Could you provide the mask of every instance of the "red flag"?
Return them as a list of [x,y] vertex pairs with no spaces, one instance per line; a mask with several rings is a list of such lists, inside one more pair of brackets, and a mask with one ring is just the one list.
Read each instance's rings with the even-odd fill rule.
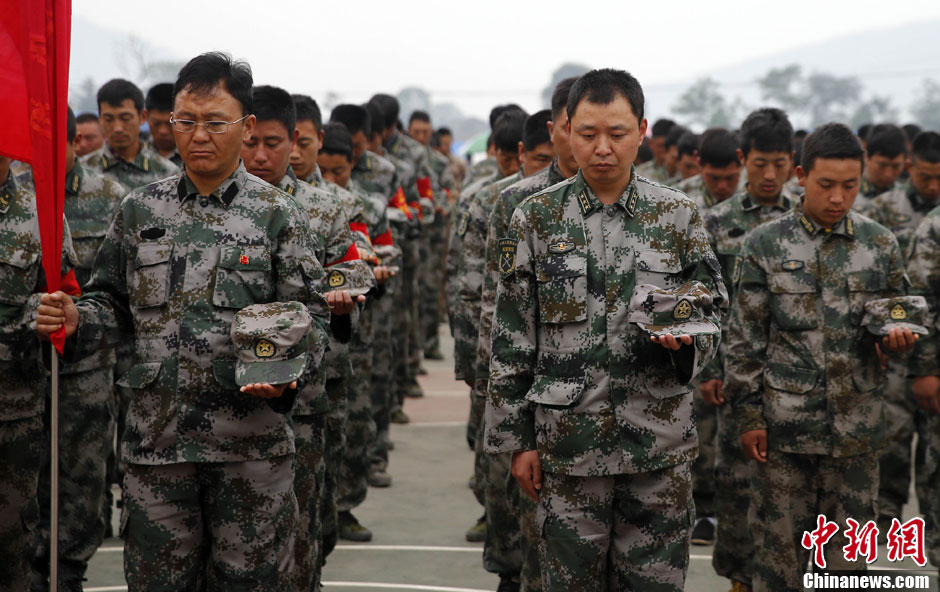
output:
[[[48,292],[60,289],[64,199],[66,130],[71,16],[71,0],[18,0],[5,5],[0,14],[0,99],[0,153],[32,165],[36,195],[43,263]],[[64,346],[64,328],[52,336],[52,341],[61,354]]]
[[327,263],[324,267],[327,268],[332,266],[343,262],[357,260],[361,259],[357,246],[353,242],[348,248],[344,255],[339,259],[335,261]]

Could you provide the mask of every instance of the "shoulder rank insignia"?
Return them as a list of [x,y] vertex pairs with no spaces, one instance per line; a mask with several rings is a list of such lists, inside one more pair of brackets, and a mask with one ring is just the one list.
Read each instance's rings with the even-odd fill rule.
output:
[[255,353],[258,358],[269,358],[275,355],[276,349],[275,345],[269,341],[261,338],[256,344]]
[[591,210],[591,203],[586,193],[583,190],[577,197],[582,214],[586,214],[587,212]]
[[683,299],[676,305],[673,311],[673,315],[674,319],[679,320],[683,320],[687,319],[691,316],[692,312],[692,306],[688,300]]
[[346,278],[342,271],[338,270],[334,270],[329,273],[328,279],[328,283],[329,287],[334,288],[338,288],[342,286],[346,283]]
[[631,191],[630,196],[627,207],[627,212],[632,216],[634,215],[639,195],[635,183],[630,186]]
[[800,223],[808,233],[812,234],[816,231],[816,227],[814,223],[809,220],[807,216],[802,215],[799,220]]
[[463,237],[465,234],[468,228],[470,217],[469,212],[462,212],[458,220],[457,225],[457,230],[458,236]]
[[891,310],[889,314],[891,319],[897,321],[903,320],[907,318],[907,313],[903,306],[898,302]]
[[789,260],[784,262],[781,266],[783,270],[788,271],[795,271],[804,268],[804,262],[797,260]]
[[549,245],[548,249],[550,253],[559,254],[563,254],[571,251],[575,249],[575,244],[572,242],[564,240],[560,240],[556,242]]
[[499,240],[497,244],[498,260],[498,268],[502,277],[507,277],[513,273],[515,269],[516,263],[517,239],[505,238]]
[[731,275],[732,282],[736,285],[740,280],[742,274],[743,266],[743,258],[737,255],[734,260]]

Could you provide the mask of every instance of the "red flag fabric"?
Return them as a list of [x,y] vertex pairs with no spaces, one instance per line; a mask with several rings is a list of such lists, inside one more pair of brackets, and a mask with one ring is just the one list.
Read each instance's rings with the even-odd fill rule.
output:
[[394,243],[392,234],[390,230],[387,230],[386,232],[379,236],[374,239],[374,245],[381,246],[392,246]]
[[431,183],[431,179],[428,177],[422,177],[417,179],[417,186],[420,197],[431,199],[433,201],[434,197]]
[[[32,165],[37,204],[42,250],[42,261],[48,292],[60,289],[64,200],[66,127],[70,46],[71,0],[16,0],[5,4],[0,14],[0,98],[0,153]],[[52,336],[52,341],[61,354],[64,346],[64,328]]]
[[335,261],[327,263],[324,267],[327,268],[340,263],[348,261],[358,260],[361,258],[356,245],[353,242],[348,248],[345,254],[339,259]]

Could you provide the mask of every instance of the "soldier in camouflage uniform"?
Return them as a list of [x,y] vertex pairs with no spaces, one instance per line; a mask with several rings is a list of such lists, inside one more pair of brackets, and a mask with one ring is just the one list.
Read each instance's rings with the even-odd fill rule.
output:
[[663,165],[662,179],[656,179],[663,184],[672,187],[677,186],[683,178],[680,173],[679,166],[680,153],[679,152],[679,143],[682,138],[692,132],[680,125],[675,125],[670,130],[665,139],[664,143],[665,155]]
[[[920,441],[927,440],[927,416],[917,405],[912,393],[907,360],[892,361],[888,367],[885,409],[888,437],[880,460],[879,513],[879,526],[885,533],[890,526],[892,517],[900,518],[910,490],[913,437],[916,432]],[[925,217],[938,203],[940,188],[937,175],[940,170],[940,134],[933,132],[921,132],[913,142],[909,180],[903,184],[879,195],[859,211],[893,231],[907,262],[913,246],[914,233]],[[921,471],[921,466],[914,466],[915,477]],[[923,459],[921,453],[914,464],[919,465]],[[881,137],[876,134],[873,139]]]
[[151,138],[150,143],[152,148],[158,152],[160,156],[168,160],[178,167],[182,167],[182,158],[177,150],[170,120],[173,108],[173,83],[159,83],[150,88],[147,93],[145,100],[148,127]]
[[854,207],[858,210],[864,212],[874,199],[883,193],[897,189],[898,178],[905,169],[909,143],[906,135],[902,129],[892,124],[879,124],[872,127],[866,138],[862,138],[866,149],[865,168],[858,198]]
[[653,154],[653,159],[637,167],[636,172],[639,176],[645,177],[656,182],[664,182],[668,175],[665,169],[666,149],[665,142],[670,130],[677,125],[673,120],[662,118],[653,123],[651,130],[651,136],[649,139],[649,147]]
[[740,143],[734,133],[722,128],[710,128],[703,133],[699,142],[697,158],[701,168],[701,172],[680,182],[676,187],[694,200],[698,209],[702,212],[729,198],[739,191],[739,183],[742,178],[742,166],[736,154]]
[[[687,570],[689,536],[693,515],[690,466],[698,451],[689,383],[717,350],[719,314],[725,300],[719,264],[710,250],[702,222],[691,200],[676,191],[637,176],[631,167],[646,129],[641,88],[633,76],[616,70],[595,70],[584,75],[573,85],[567,106],[572,149],[581,170],[578,175],[524,201],[514,212],[510,236],[499,240],[500,278],[493,329],[485,444],[490,453],[513,453],[512,472],[525,493],[539,502],[538,521],[544,545],[542,576],[545,590],[659,589],[681,591]],[[637,284],[674,288],[696,279],[710,292],[706,320],[713,335],[651,335],[628,320],[629,302]],[[689,299],[673,305],[681,319],[692,313]]]
[[[102,542],[107,517],[103,512],[107,482],[106,462],[113,445],[116,413],[114,390],[114,350],[103,350],[78,363],[60,365],[59,432],[60,452],[59,487],[61,503],[59,513],[59,578],[63,586],[74,586],[84,578],[88,561]],[[80,286],[88,281],[95,254],[126,191],[116,181],[87,169],[76,159],[73,144],[76,133],[74,113],[69,108],[67,130],[65,196],[65,214],[69,222],[76,256],[75,277]],[[49,451],[44,455],[39,484],[40,522],[39,546],[33,563],[36,574],[33,590],[46,589],[49,569]]]
[[[132,192],[123,202],[101,246],[85,293],[76,305],[58,293],[43,296],[36,323],[41,334],[65,325],[76,358],[132,337],[135,363],[120,382],[134,391],[121,444],[121,459],[126,462],[121,529],[125,539],[125,573],[129,589],[202,589],[208,577],[210,589],[293,590],[290,579],[298,511],[293,489],[294,436],[289,415],[299,386],[312,381],[325,350],[329,307],[318,291],[326,275],[317,260],[307,218],[292,199],[246,171],[238,156],[253,127],[250,68],[220,53],[198,55],[181,69],[175,85],[174,130],[186,171]],[[302,302],[312,317],[304,376],[289,384],[238,384],[235,371],[236,351],[229,333],[236,313],[250,304],[290,301]],[[260,358],[277,352],[258,342]]]
[[[785,215],[758,227],[748,235],[742,256],[735,268],[736,298],[730,325],[724,388],[733,406],[743,451],[756,463],[752,481],[752,499],[748,517],[755,546],[753,584],[754,591],[801,591],[804,570],[811,552],[800,544],[803,532],[815,530],[818,514],[843,526],[849,517],[862,524],[875,518],[878,476],[878,452],[885,435],[881,398],[883,351],[910,351],[915,338],[909,329],[895,329],[880,341],[862,325],[866,302],[905,293],[903,256],[891,231],[850,210],[861,180],[863,150],[855,134],[843,124],[825,124],[805,140],[798,176],[806,192],[801,204]],[[828,570],[864,570],[866,561],[848,561],[843,553],[842,535],[824,547]]]
[[[0,297],[3,322],[0,326],[0,380],[2,384],[2,411],[0,415],[3,483],[0,488],[3,510],[0,514],[0,549],[5,559],[0,571],[0,588],[7,590],[26,590],[30,587],[32,561],[40,522],[37,489],[43,455],[48,455],[48,437],[43,425],[48,382],[34,328],[40,292],[45,291],[35,194],[16,180],[10,170],[11,160],[0,155],[0,227],[5,238],[0,254]],[[66,224],[63,234],[62,272],[64,276],[63,289],[77,296],[79,287],[71,271],[76,259]],[[81,577],[76,581],[63,582],[60,590],[81,590]]]
[[[793,127],[781,110],[766,108],[751,113],[742,125],[742,138],[738,156],[748,172],[748,184],[746,190],[718,204],[704,213],[705,225],[712,247],[721,263],[724,277],[731,278],[749,232],[763,223],[791,212],[795,202],[783,187],[791,168]],[[714,514],[717,520],[713,563],[716,573],[731,580],[734,586],[747,587],[752,579],[753,540],[744,517],[749,503],[750,465],[742,454],[732,412],[723,395],[723,347],[718,357],[702,374],[700,388],[704,401],[718,408]],[[699,523],[695,530],[709,530],[707,524]],[[707,536],[696,532],[693,536],[699,541]],[[728,319],[724,319],[723,330],[727,330]]]
[[[253,88],[254,113],[257,120],[256,126],[242,148],[242,157],[247,170],[290,195],[301,208],[309,222],[315,244],[314,254],[327,274],[321,289],[332,306],[346,292],[353,299],[363,298],[373,285],[372,275],[365,261],[360,260],[343,206],[328,192],[299,181],[288,165],[296,123],[296,112],[292,98],[286,91],[275,87],[263,86]],[[325,453],[326,442],[325,423],[329,402],[326,392],[326,372],[322,372],[300,392],[292,413],[295,435],[296,455],[294,489],[300,511],[300,522],[295,544],[294,587],[299,590],[313,590],[322,560],[320,551],[322,538],[320,512],[335,513],[335,505],[328,500],[329,510],[321,507],[321,497],[325,497],[326,466]],[[325,363],[343,364],[343,347],[339,342],[350,338],[352,316],[348,313],[341,316],[334,307],[331,317],[331,347],[333,351],[324,358]],[[343,431],[333,436],[343,437]]]

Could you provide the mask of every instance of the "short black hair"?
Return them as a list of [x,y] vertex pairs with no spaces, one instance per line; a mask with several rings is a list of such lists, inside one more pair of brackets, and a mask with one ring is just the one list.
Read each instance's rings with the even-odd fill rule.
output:
[[652,136],[654,138],[667,136],[670,130],[677,125],[673,120],[666,118],[660,118],[655,121],[651,129]]
[[77,124],[75,115],[70,105],[67,109],[67,140],[70,144],[74,142],[77,134]]
[[92,122],[101,124],[99,118],[97,114],[89,112],[85,112],[80,114],[76,117],[76,121],[78,124]]
[[737,136],[729,130],[722,128],[710,128],[703,133],[699,141],[698,156],[703,167],[708,165],[717,168],[724,168],[733,164],[740,164],[737,154],[740,142]]
[[685,155],[695,156],[697,152],[700,139],[698,135],[690,131],[686,131],[679,139],[677,143],[679,159],[680,158]]
[[172,112],[174,100],[173,87],[173,83],[159,83],[151,87],[148,91],[145,100],[145,105],[148,111]]
[[409,126],[415,121],[421,121],[430,124],[431,120],[429,115],[427,112],[420,110],[414,110],[409,119]]
[[890,158],[895,158],[900,155],[906,155],[908,148],[908,138],[904,131],[896,125],[884,123],[872,126],[865,138],[865,144],[868,157],[880,155]]
[[862,164],[864,150],[858,137],[849,127],[841,123],[828,123],[818,127],[806,137],[803,143],[800,164],[805,174],[809,174],[817,159],[850,159],[857,160]]
[[[380,93],[373,96],[368,103],[376,103],[383,113],[384,117],[383,122],[384,122],[383,129],[387,129],[396,126],[398,122],[400,111],[400,105],[398,100],[394,96]],[[372,125],[377,125],[374,119]]]
[[579,77],[569,77],[561,81],[556,85],[551,98],[551,108],[552,120],[557,120],[566,109],[569,95],[572,87]]
[[496,122],[496,126],[491,135],[496,149],[505,152],[514,152],[518,151],[518,144],[522,141],[527,115],[524,111],[518,110],[508,110],[502,114]]
[[254,105],[254,113],[258,121],[277,121],[284,125],[290,139],[292,138],[296,127],[297,116],[294,102],[290,94],[282,88],[266,85],[253,87],[252,94]]
[[330,117],[330,122],[335,122],[342,123],[353,136],[360,131],[369,139],[372,135],[372,124],[369,111],[363,106],[351,104],[341,104],[333,108]]
[[437,131],[433,131],[429,141],[429,145],[433,148],[437,148],[441,146],[440,142],[441,134]]
[[551,137],[548,131],[548,122],[551,121],[552,115],[551,110],[546,109],[537,112],[528,117],[525,121],[522,140],[525,151],[531,150],[543,143],[551,143]]
[[510,110],[524,111],[521,107],[515,104],[505,104],[503,105],[498,105],[492,108],[489,115],[489,122],[491,131],[495,130],[496,122],[503,113]]
[[741,126],[741,150],[746,158],[752,148],[764,152],[785,152],[790,155],[793,151],[794,130],[785,112],[776,108],[761,108],[749,114]]
[[124,79],[112,79],[103,85],[97,92],[97,103],[99,111],[103,102],[113,107],[118,107],[126,100],[131,98],[137,111],[140,112],[145,108],[144,96],[142,92],[136,85],[129,81]]
[[384,124],[385,118],[384,110],[376,103],[372,102],[368,102],[363,106],[369,114],[371,125],[371,130],[370,139],[374,136],[381,133],[385,128]]
[[861,140],[865,141],[869,134],[873,126],[873,123],[866,123],[859,126],[857,130],[857,135]]
[[923,131],[916,136],[912,142],[912,158],[934,164],[940,162],[940,134],[932,131]]
[[671,128],[665,139],[664,145],[667,150],[673,146],[677,146],[681,137],[690,131],[688,129],[680,125],[676,125]]
[[652,149],[650,148],[648,139],[644,137],[643,141],[639,147],[636,160],[639,163],[644,163],[649,161],[653,159]]
[[628,101],[639,124],[644,118],[644,96],[642,88],[637,79],[629,73],[625,71],[607,68],[590,71],[579,78],[572,87],[566,107],[569,120],[573,118],[579,104],[584,100],[592,103],[604,105],[613,102],[618,95],[623,97]]
[[323,126],[322,115],[318,105],[314,99],[308,95],[298,94],[290,95],[294,102],[296,113],[296,122],[309,121],[313,123],[315,130],[319,133]]
[[453,133],[451,129],[447,127],[441,127],[435,132],[440,136],[453,136]]
[[228,54],[221,52],[207,52],[195,57],[182,67],[173,88],[173,95],[174,99],[181,91],[186,90],[196,93],[208,93],[220,85],[242,105],[242,115],[253,114],[252,94],[253,78],[251,69],[248,63],[242,60],[235,60]]
[[917,135],[921,133],[922,129],[921,127],[913,123],[909,123],[902,126],[903,130],[907,136],[909,142],[913,142],[913,140]]
[[334,122],[330,122],[323,126],[324,137],[323,140],[323,146],[319,153],[332,154],[344,155],[351,164],[353,159],[353,146],[352,137],[349,131],[342,123]]

